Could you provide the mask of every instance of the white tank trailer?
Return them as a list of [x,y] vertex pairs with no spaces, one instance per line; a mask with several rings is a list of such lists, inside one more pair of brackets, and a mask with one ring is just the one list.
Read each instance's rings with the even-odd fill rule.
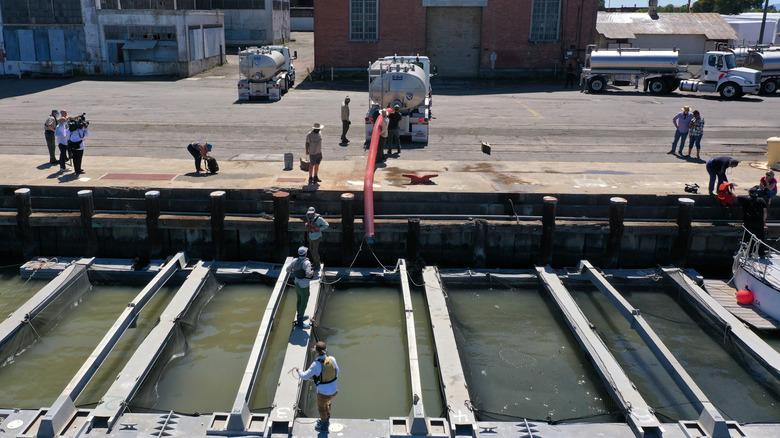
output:
[[764,51],[753,51],[749,52],[744,62],[744,66],[761,72],[761,94],[770,95],[776,93],[780,84],[780,50],[774,50]]
[[291,56],[289,50],[286,46],[266,46],[262,47],[249,47],[239,52],[239,70],[240,78],[238,82],[238,100],[249,100],[255,98],[266,98],[274,101],[279,100],[295,83],[295,71],[292,62],[297,56],[297,52]]
[[579,83],[591,93],[599,93],[604,91],[609,83],[616,85],[633,85],[637,89],[642,82],[644,91],[657,95],[670,93],[679,88],[681,91],[719,93],[723,98],[730,99],[738,98],[746,94],[758,94],[760,85],[760,72],[747,68],[736,68],[734,52],[708,52],[704,54],[701,75],[686,79],[682,78],[687,72],[687,66],[680,65],[677,51],[644,50],[636,49],[601,50],[594,46],[589,46]]
[[430,80],[432,76],[430,62],[426,56],[416,56],[389,56],[378,60],[370,64],[368,71],[369,75],[369,105],[365,120],[366,126],[366,141],[370,140],[377,114],[381,108],[394,108],[397,104],[403,117],[399,124],[399,132],[401,136],[409,136],[412,142],[428,143],[428,128],[431,112],[431,89]]

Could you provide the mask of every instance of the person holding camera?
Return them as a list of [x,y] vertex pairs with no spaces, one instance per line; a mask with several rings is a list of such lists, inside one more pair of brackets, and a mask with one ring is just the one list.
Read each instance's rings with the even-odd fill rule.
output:
[[70,136],[68,144],[68,148],[73,159],[74,171],[77,175],[85,173],[81,166],[85,147],[85,139],[89,134],[88,128],[89,122],[85,120],[84,113],[70,122]]

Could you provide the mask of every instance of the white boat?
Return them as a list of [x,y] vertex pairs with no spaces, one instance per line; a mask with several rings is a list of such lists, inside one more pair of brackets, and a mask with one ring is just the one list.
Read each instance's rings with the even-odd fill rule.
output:
[[734,286],[737,290],[744,289],[751,291],[755,296],[752,305],[774,319],[780,321],[780,252],[766,244],[751,233],[745,230],[745,236],[751,237],[743,239],[739,250],[735,255],[732,269]]

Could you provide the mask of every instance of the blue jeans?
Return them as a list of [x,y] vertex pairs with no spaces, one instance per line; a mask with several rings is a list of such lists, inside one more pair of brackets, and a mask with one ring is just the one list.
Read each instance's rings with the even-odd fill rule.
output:
[[717,193],[714,191],[715,187],[715,181],[717,176],[718,181],[717,186],[719,187],[724,182],[728,182],[724,169],[724,173],[716,173],[716,171],[713,167],[711,161],[708,161],[706,165],[706,169],[709,175],[709,193]]
[[692,149],[695,144],[697,151],[697,155],[701,147],[701,141],[702,135],[691,135],[690,139],[689,148],[689,154]]
[[675,132],[674,140],[672,145],[671,152],[675,151],[677,147],[678,139],[680,142],[680,150],[679,154],[682,154],[688,134],[688,132],[680,132],[678,128]]

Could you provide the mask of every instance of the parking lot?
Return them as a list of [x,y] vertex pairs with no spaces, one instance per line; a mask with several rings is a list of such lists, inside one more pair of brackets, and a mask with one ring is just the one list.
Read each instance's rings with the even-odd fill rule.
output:
[[[706,180],[703,162],[667,155],[674,131],[671,119],[684,104],[699,110],[706,122],[701,153],[703,159],[728,155],[748,163],[766,163],[766,138],[780,135],[780,96],[754,96],[727,102],[716,96],[677,93],[657,97],[629,87],[613,88],[596,95],[563,88],[563,76],[560,81],[541,84],[518,81],[458,81],[434,78],[433,106],[429,144],[405,144],[403,154],[389,161],[387,167],[426,168],[450,170],[454,166],[474,172],[482,166],[498,173],[519,172],[529,175],[525,189],[544,187],[544,175],[549,173],[550,183],[563,189],[577,184],[573,178],[584,173],[617,177],[628,172],[643,182],[662,174],[675,175],[682,181]],[[237,102],[237,56],[228,56],[230,63],[188,79],[150,78],[0,79],[0,154],[21,157],[46,155],[42,124],[51,109],[68,109],[71,115],[86,112],[91,124],[84,165],[97,156],[122,162],[138,171],[155,158],[189,160],[185,147],[193,139],[212,142],[220,162],[241,161],[241,157],[303,152],[305,136],[314,121],[323,124],[325,162],[350,162],[354,168],[365,167],[364,117],[368,102],[366,81],[304,80],[306,70],[315,68],[309,34],[297,34],[293,47],[299,52],[297,84],[280,102]],[[351,97],[352,126],[349,146],[340,146],[340,103],[347,94]],[[492,155],[483,154],[479,145],[484,141],[492,145]],[[612,190],[615,184],[606,181],[601,189]],[[737,177],[749,169],[734,170]],[[131,161],[116,159],[131,156]]]

